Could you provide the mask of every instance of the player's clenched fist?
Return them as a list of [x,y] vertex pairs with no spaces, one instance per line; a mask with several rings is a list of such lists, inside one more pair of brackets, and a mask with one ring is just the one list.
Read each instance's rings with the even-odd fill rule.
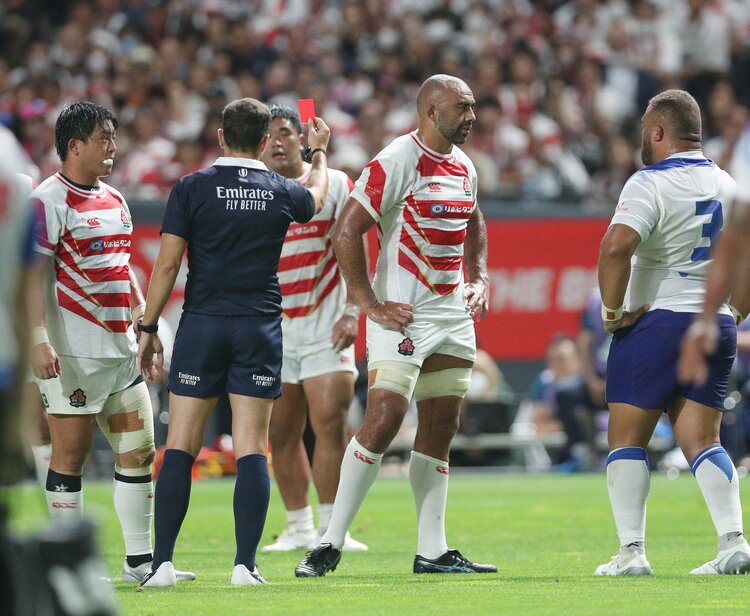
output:
[[373,321],[381,325],[385,328],[405,333],[405,326],[413,321],[413,309],[412,305],[388,301],[383,302],[377,302],[366,309],[367,316]]

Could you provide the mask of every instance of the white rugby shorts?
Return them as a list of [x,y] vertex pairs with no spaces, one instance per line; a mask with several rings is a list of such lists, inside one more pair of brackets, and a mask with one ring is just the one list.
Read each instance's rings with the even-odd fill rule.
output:
[[410,363],[421,366],[426,359],[435,354],[447,355],[474,362],[476,358],[476,339],[473,321],[467,313],[466,317],[454,320],[415,321],[407,325],[405,335],[395,330],[388,330],[368,318],[366,322],[368,365],[381,361],[392,361]]
[[283,358],[281,374],[282,383],[298,384],[310,378],[336,372],[347,372],[353,374],[356,380],[358,371],[356,367],[354,345],[350,346],[342,351],[337,351],[332,348],[332,343],[329,339],[314,344],[296,345],[285,335],[283,343]]
[[136,355],[123,358],[109,358],[103,359],[85,358],[59,355],[61,373],[57,378],[47,379],[34,378],[40,390],[45,408],[48,413],[73,415],[96,414],[101,413],[109,396],[125,389],[132,385],[139,375]]

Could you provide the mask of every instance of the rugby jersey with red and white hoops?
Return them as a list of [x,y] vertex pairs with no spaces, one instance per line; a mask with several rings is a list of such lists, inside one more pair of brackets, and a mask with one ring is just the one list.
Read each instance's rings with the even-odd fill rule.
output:
[[373,288],[378,299],[413,304],[415,318],[449,319],[466,317],[464,296],[463,257],[467,224],[476,206],[477,176],[474,166],[466,154],[454,145],[450,154],[444,155],[431,150],[420,140],[415,131],[396,139],[379,153],[366,167],[357,182],[351,196],[364,206],[377,223],[380,248]]
[[[330,338],[333,325],[342,315],[346,299],[346,288],[338,267],[331,240],[331,232],[354,184],[343,171],[328,169],[328,191],[322,210],[306,223],[292,223],[289,227],[283,244],[278,273],[282,296],[283,318],[282,326],[285,344],[314,344]],[[297,179],[305,186],[312,166],[307,166],[304,175]]]
[[121,358],[134,354],[138,347],[131,327],[129,265],[131,246],[132,221],[126,201],[119,192],[101,181],[96,189],[88,190],[74,185],[58,172],[40,184],[30,196],[40,210],[36,251],[52,257],[53,269],[47,289],[46,325],[51,343],[58,354],[92,358]]

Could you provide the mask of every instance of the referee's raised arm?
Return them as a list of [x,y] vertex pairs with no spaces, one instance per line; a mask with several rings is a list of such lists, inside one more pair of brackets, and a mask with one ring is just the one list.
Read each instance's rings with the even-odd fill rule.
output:
[[330,137],[330,129],[320,117],[308,119],[308,143],[310,150],[312,168],[306,185],[314,197],[316,214],[320,212],[325,202],[328,189],[328,176],[326,156],[328,144]]

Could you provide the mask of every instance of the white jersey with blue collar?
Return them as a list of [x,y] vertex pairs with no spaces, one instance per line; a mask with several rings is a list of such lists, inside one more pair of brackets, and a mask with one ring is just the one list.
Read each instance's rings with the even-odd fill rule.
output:
[[[625,299],[625,309],[635,310],[648,303],[651,310],[662,309],[678,312],[700,312],[705,294],[705,283],[711,256],[711,249],[724,225],[736,189],[734,180],[699,150],[677,153],[655,164],[645,167],[634,174],[624,186],[611,224],[624,224],[634,229],[642,237],[633,257],[631,276]],[[725,304],[719,313],[731,314]]]

